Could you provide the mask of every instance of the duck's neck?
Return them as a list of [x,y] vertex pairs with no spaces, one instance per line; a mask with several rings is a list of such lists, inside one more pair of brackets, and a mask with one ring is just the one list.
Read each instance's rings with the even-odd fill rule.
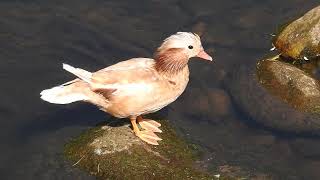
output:
[[178,74],[184,70],[186,68],[188,68],[187,65],[189,59],[187,55],[184,53],[183,53],[181,49],[176,48],[172,48],[164,51],[157,51],[154,57],[156,63],[155,64],[155,68],[159,73],[173,76]]

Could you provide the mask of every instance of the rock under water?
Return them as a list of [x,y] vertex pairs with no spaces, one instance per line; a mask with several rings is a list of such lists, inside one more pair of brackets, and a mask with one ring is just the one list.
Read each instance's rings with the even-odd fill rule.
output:
[[281,61],[267,59],[257,62],[257,73],[259,81],[262,85],[266,88],[274,95],[282,99],[289,104],[291,104],[293,107],[302,111],[311,112],[319,112],[320,108],[320,85],[317,79],[314,78],[309,74],[295,66]]
[[[268,73],[272,75],[272,71],[267,69],[269,63],[280,70],[279,62],[260,62],[260,67],[268,70],[269,71],[263,73],[267,76],[264,77],[265,81],[271,83],[270,88],[275,92],[273,93],[270,90],[260,83],[261,79],[259,81],[256,70],[255,65],[245,65],[241,66],[236,70],[229,74],[225,81],[225,85],[232,98],[233,102],[237,105],[238,109],[251,119],[268,128],[281,132],[292,133],[297,134],[320,135],[320,117],[319,113],[302,111],[296,108],[291,104],[282,99],[281,94],[291,95],[289,91],[286,92],[287,85],[293,85],[290,80],[291,76],[286,76],[280,72],[277,74],[277,78],[267,75]],[[294,74],[301,73],[302,78],[308,78],[301,70],[297,70]],[[282,90],[280,90],[280,82],[283,83],[285,82],[289,84],[283,84]],[[299,90],[295,88],[294,93],[299,94]],[[283,64],[284,67],[293,68],[289,65]],[[294,82],[298,83],[299,79],[295,79]],[[308,95],[313,94],[312,92],[305,94]],[[300,87],[297,83],[295,87]],[[309,91],[313,88],[309,87]],[[290,102],[295,103],[293,100]],[[317,85],[315,85],[316,90]],[[278,93],[278,95],[273,94]],[[294,99],[294,97],[290,98]]]
[[225,84],[235,103],[238,105],[239,109],[254,120],[269,128],[283,132],[301,133],[311,135],[320,135],[320,85],[319,81],[316,77],[316,73],[319,69],[320,41],[320,6],[318,6],[305,14],[305,15],[286,26],[282,30],[275,38],[273,43],[281,54],[273,58],[267,58],[254,64],[242,66],[237,70],[231,73],[227,79]]

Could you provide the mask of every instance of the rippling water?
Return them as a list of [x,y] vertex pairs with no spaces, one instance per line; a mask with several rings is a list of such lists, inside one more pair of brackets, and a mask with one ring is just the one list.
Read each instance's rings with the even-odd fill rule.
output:
[[[319,179],[320,154],[315,153],[310,156],[300,149],[296,138],[279,136],[255,123],[235,105],[225,87],[227,74],[236,70],[239,65],[252,64],[268,54],[271,47],[271,34],[282,24],[294,19],[318,4],[317,0],[284,0],[280,2],[275,0],[259,1],[250,0],[238,1],[224,0],[226,1],[208,0],[202,1],[180,0],[94,1],[75,0],[65,1],[4,1],[0,1],[0,76],[2,100],[0,104],[1,129],[0,134],[1,139],[0,174],[1,179],[95,179],[73,167],[63,159],[63,145],[71,138],[101,122],[110,117],[91,105],[79,103],[62,106],[49,104],[40,100],[39,94],[41,90],[72,79],[74,77],[62,70],[61,63],[66,62],[93,71],[131,57],[149,57],[163,38],[177,31],[192,31],[203,32],[204,47],[214,56],[215,64],[194,60],[190,63],[191,73],[191,81],[185,94],[169,107],[161,111],[177,128],[181,135],[202,146],[206,152],[200,164],[214,174],[225,171],[247,175],[258,174],[276,179]],[[320,140],[314,139],[299,139],[302,145],[307,141],[312,141],[315,146],[319,146]]]

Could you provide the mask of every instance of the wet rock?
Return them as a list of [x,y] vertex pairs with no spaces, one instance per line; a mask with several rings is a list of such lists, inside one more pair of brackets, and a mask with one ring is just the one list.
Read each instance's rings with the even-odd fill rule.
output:
[[92,129],[84,133],[70,142],[65,147],[65,154],[67,158],[73,162],[75,166],[79,167],[96,176],[100,179],[178,179],[214,179],[208,174],[193,167],[194,163],[196,159],[195,146],[187,144],[182,140],[176,136],[174,130],[170,127],[166,121],[161,121],[163,133],[159,135],[163,138],[159,146],[147,145],[135,136],[128,125],[103,126]]
[[224,175],[230,177],[228,178],[244,177],[248,174],[244,172],[243,172],[241,168],[237,166],[225,165],[221,165],[223,166],[219,166],[219,168],[218,168],[220,173]]
[[173,108],[190,116],[197,120],[203,120],[213,122],[218,122],[222,121],[226,119],[226,117],[230,115],[232,110],[230,97],[224,90],[216,88],[203,89],[191,87],[187,89],[179,100],[169,107]]
[[302,157],[313,159],[320,159],[320,140],[318,139],[301,138],[297,138],[290,142],[290,146],[293,151],[294,152],[298,154],[296,155],[304,156]]
[[251,136],[250,140],[252,141],[250,142],[255,142],[255,145],[261,146],[265,146],[269,147],[275,144],[276,140],[276,138],[272,135],[267,134],[265,135],[257,135]]
[[257,63],[257,73],[260,83],[265,87],[274,95],[279,97],[294,107],[303,111],[318,112],[320,107],[320,85],[318,81],[302,70],[290,64],[284,62],[271,60],[263,60]]
[[208,97],[206,91],[206,90],[199,88],[193,88],[189,87],[191,88],[187,88],[182,97],[181,100],[178,101],[174,107],[179,108],[186,113],[192,115],[204,115],[208,113],[210,108]]
[[[320,136],[320,115],[312,113],[300,111],[280,98],[275,96],[268,90],[261,85],[256,75],[255,64],[246,64],[234,69],[227,77],[224,84],[229,93],[232,97],[233,102],[241,112],[251,120],[258,122],[259,125],[262,125],[268,129],[272,129],[281,132],[316,134]],[[278,89],[280,86],[273,86],[274,89]],[[279,76],[285,79],[285,77]],[[286,92],[290,94],[290,91]]]
[[251,180],[271,180],[275,178],[272,178],[272,176],[266,174],[258,174],[253,177],[251,177]]
[[[295,164],[291,164],[291,160],[296,158],[295,154],[290,152],[291,148],[286,141],[279,140],[274,134],[267,131],[263,131],[258,128],[249,127],[241,121],[244,117],[238,114],[237,119],[233,119],[229,118],[222,123],[206,123],[189,118],[182,112],[178,113],[172,111],[168,113],[170,117],[183,131],[186,136],[199,144],[203,145],[210,150],[209,157],[205,160],[214,175],[220,174],[220,180],[225,174],[220,171],[219,167],[227,165],[241,167],[241,172],[237,179],[254,179],[252,176],[260,177],[261,174],[275,175],[275,177],[270,179],[279,179],[279,177],[283,177],[283,173],[297,176],[296,175],[300,173],[296,168]],[[235,169],[228,171],[231,172],[235,172]],[[227,175],[229,178],[232,174]]]
[[312,160],[308,161],[304,161],[300,162],[302,163],[300,167],[298,168],[301,168],[302,177],[299,179],[307,179],[314,180],[319,179],[320,175],[320,170],[319,172],[320,165],[320,161],[318,160]]
[[231,109],[231,101],[229,96],[225,91],[221,89],[211,88],[212,89],[208,89],[208,98],[210,106],[210,115],[214,117],[215,116],[222,117],[226,116],[230,113]]
[[[265,174],[260,173],[256,174],[251,174],[245,170],[244,171],[241,167],[228,165],[221,165],[223,166],[219,166],[218,170],[221,175],[226,179],[244,179],[261,180],[267,180],[272,179],[271,177]],[[251,175],[248,175],[249,174]]]
[[197,22],[194,26],[193,24],[192,31],[193,32],[199,35],[200,36],[202,36],[206,30],[207,26],[208,25],[204,22],[200,21],[201,22]]
[[304,59],[304,57],[311,59],[316,57],[320,55],[320,35],[319,37],[320,31],[320,5],[308,12],[300,18],[294,21],[282,30],[279,34],[275,39],[274,44],[279,51],[280,51],[282,55],[296,59]]

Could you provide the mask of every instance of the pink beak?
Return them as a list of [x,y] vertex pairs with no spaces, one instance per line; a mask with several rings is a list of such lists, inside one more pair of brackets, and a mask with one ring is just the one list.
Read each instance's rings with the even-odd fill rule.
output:
[[207,60],[211,61],[214,59],[212,57],[207,54],[204,50],[201,50],[197,55],[197,57]]

